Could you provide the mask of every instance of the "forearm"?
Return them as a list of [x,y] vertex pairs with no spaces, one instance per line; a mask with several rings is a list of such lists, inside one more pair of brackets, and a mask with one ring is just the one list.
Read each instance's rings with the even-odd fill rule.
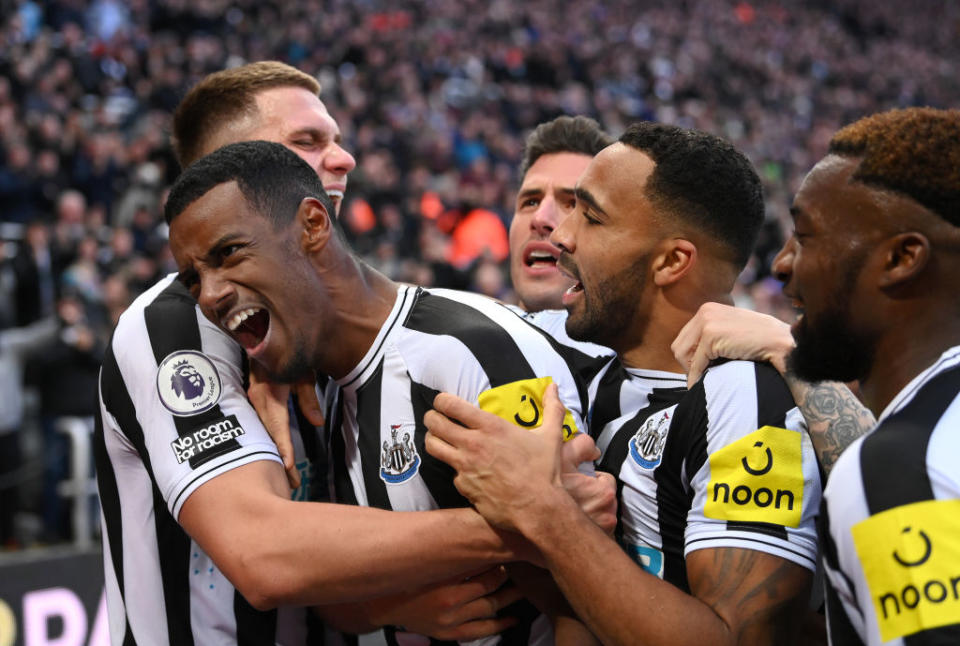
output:
[[541,550],[559,587],[579,617],[604,644],[679,646],[687,643],[696,646],[734,644],[730,628],[707,604],[642,570],[600,529],[584,515],[568,497],[557,495],[542,505],[549,513],[540,518],[530,518],[521,528],[525,536]]
[[494,530],[472,508],[419,512],[395,512],[355,506],[290,501],[282,468],[276,462],[258,461],[235,469],[204,484],[185,501],[178,521],[256,608],[269,608],[279,604],[314,605],[348,602],[393,594],[485,566],[521,558],[517,552],[524,543],[508,533]]
[[376,509],[315,503],[320,508],[316,511],[294,510],[307,520],[291,526],[281,539],[272,528],[266,528],[274,547],[253,566],[262,571],[271,572],[277,581],[285,582],[283,598],[276,601],[291,604],[319,604],[360,600],[398,593],[470,570],[516,558],[513,552],[493,529],[470,509],[423,512],[390,512]]
[[801,380],[788,371],[783,375],[800,410],[807,424],[807,430],[822,468],[827,476],[843,451],[855,440],[876,426],[876,420],[870,410],[860,402],[845,384],[838,382],[820,382],[812,383]]

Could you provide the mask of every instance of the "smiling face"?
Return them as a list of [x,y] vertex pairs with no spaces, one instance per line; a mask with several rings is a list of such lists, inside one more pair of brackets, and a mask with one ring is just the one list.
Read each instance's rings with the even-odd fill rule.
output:
[[870,322],[873,309],[862,299],[867,293],[863,278],[872,247],[879,234],[865,226],[881,206],[878,191],[851,179],[860,160],[832,155],[819,162],[805,179],[795,198],[792,211],[796,230],[774,260],[773,270],[784,282],[784,292],[803,313],[792,328],[797,345],[790,358],[791,367],[802,379],[851,381],[867,375],[873,362],[878,334]]
[[648,324],[650,315],[649,299],[644,296],[653,250],[659,241],[659,229],[654,219],[654,208],[642,189],[656,165],[647,155],[620,142],[605,149],[594,158],[580,179],[577,188],[577,203],[573,214],[566,218],[554,232],[550,239],[563,250],[557,265],[576,282],[563,294],[562,301],[569,314],[565,329],[572,338],[606,345],[620,353],[639,343]]
[[288,86],[268,89],[256,94],[256,114],[226,127],[208,142],[202,154],[207,154],[226,144],[242,141],[257,140],[271,141],[285,145],[308,163],[317,173],[326,191],[333,201],[338,214],[347,184],[347,174],[357,165],[351,154],[341,147],[341,135],[339,127],[317,95],[302,87]]
[[509,232],[511,278],[516,292],[524,309],[530,311],[562,308],[562,295],[571,285],[570,279],[559,272],[556,265],[559,250],[549,242],[550,234],[573,209],[575,202],[574,191],[577,181],[592,159],[586,154],[563,152],[543,154],[527,171],[517,197],[516,208]]
[[180,272],[180,278],[198,301],[205,316],[228,334],[245,349],[251,359],[260,363],[276,381],[287,382],[308,374],[313,353],[312,337],[306,331],[322,326],[317,305],[323,298],[312,298],[308,291],[312,283],[308,258],[298,250],[296,222],[276,230],[269,221],[251,208],[234,181],[216,186],[191,204],[170,223],[170,244]]

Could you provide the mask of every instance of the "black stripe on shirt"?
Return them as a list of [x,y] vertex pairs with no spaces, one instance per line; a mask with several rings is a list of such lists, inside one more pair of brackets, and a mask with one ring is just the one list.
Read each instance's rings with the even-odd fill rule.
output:
[[435,458],[426,452],[424,444],[427,430],[423,421],[425,413],[432,409],[434,399],[439,392],[410,379],[411,391],[411,402],[416,423],[416,431],[414,435],[414,442],[418,453],[421,457],[420,475],[434,499],[440,508],[461,508],[470,506],[470,502],[459,493],[453,483],[456,473],[454,469],[442,461]]
[[[122,529],[122,516],[117,479],[106,446],[102,413],[98,410],[95,420],[95,428],[92,442],[96,468],[98,493],[106,524],[106,534],[105,539],[110,548],[112,568],[116,577],[121,598],[126,608],[124,577]],[[124,619],[125,631],[123,645],[135,644],[129,623],[125,615]],[[110,359],[105,359],[105,363],[110,363],[115,369],[115,363],[112,357],[112,350],[109,345],[106,352]],[[101,392],[104,388],[104,375],[101,371]],[[118,375],[110,374],[109,379],[115,379]]]
[[927,451],[930,438],[938,422],[960,391],[960,367],[955,367],[937,375],[927,382],[906,406],[880,423],[876,430],[865,438],[861,446],[860,461],[866,502],[871,515],[899,506],[935,498],[927,470]]
[[683,478],[684,471],[690,479],[707,460],[707,449],[706,434],[707,429],[706,396],[703,378],[682,397],[674,412],[661,462],[654,475],[657,486],[658,519],[664,554],[664,579],[689,593],[684,554],[685,532],[688,513],[692,505],[694,492],[686,487]]
[[757,419],[757,427],[761,428],[768,425],[784,429],[786,422],[786,414],[796,406],[787,384],[779,373],[768,363],[754,362],[756,385]]
[[357,390],[356,397],[357,414],[356,421],[358,428],[357,439],[363,478],[369,506],[388,510],[392,509],[386,487],[379,474],[381,450],[380,444],[381,432],[381,413],[383,369],[382,358],[376,369],[369,379]]
[[276,642],[277,610],[273,610],[261,612],[257,610],[241,595],[239,591],[235,590],[234,595],[234,613],[236,625],[237,646],[273,646]]
[[[173,280],[143,312],[152,350],[158,366],[171,353],[187,350],[203,353],[200,330],[195,307],[196,303],[182,284]],[[198,414],[186,416],[172,415],[178,436],[182,438],[205,426],[221,421],[224,416],[218,403],[211,408]],[[236,439],[230,439],[189,458],[189,464],[194,469],[215,458],[241,448]]]
[[610,422],[622,416],[620,405],[621,391],[624,383],[631,378],[618,359],[614,359],[607,368],[600,379],[592,406],[589,410],[587,421],[590,435],[596,440]]
[[468,348],[486,375],[492,387],[537,377],[522,351],[507,330],[480,311],[468,305],[440,296],[421,291],[404,323],[405,327],[425,334],[450,336],[456,338]]
[[[102,372],[102,391],[105,407],[116,419],[121,429],[136,449],[151,480],[152,500],[154,511],[154,521],[166,613],[167,626],[171,643],[193,646],[190,612],[189,575],[190,540],[171,515],[157,485],[142,429],[137,420],[135,408],[117,364],[111,343],[106,352]],[[117,525],[116,544],[111,534],[111,548],[122,545],[122,536]]]

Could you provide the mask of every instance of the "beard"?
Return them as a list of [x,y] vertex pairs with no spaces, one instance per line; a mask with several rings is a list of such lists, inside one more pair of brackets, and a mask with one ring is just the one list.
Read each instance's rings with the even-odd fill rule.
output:
[[289,359],[283,364],[274,370],[266,366],[263,366],[270,380],[276,383],[292,384],[315,374],[308,357],[305,343],[301,340],[295,344],[295,350]]
[[646,316],[638,320],[636,315],[643,290],[650,254],[645,254],[625,269],[600,281],[589,289],[584,284],[580,307],[569,311],[565,326],[568,336],[574,340],[587,341],[616,349],[623,344],[624,337],[641,339],[648,320]]
[[872,366],[876,350],[877,339],[875,334],[855,329],[851,323],[851,305],[856,279],[862,266],[862,259],[851,264],[844,273],[838,288],[823,311],[818,315],[815,323],[805,314],[793,332],[797,345],[788,357],[788,369],[801,379],[808,382],[829,381],[848,382],[865,379]]

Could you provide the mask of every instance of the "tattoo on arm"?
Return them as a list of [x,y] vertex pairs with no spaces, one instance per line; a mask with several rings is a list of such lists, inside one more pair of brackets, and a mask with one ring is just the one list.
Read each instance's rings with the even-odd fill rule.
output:
[[710,549],[710,563],[702,563],[695,574],[691,573],[689,583],[694,596],[713,608],[731,630],[732,641],[740,646],[767,644],[796,644],[799,624],[803,617],[812,577],[806,570],[785,560],[752,550],[729,548]]
[[796,402],[807,423],[809,433],[822,468],[828,475],[839,456],[853,441],[867,432],[877,423],[874,416],[842,382],[823,382],[811,383],[802,381],[788,374],[786,379]]

